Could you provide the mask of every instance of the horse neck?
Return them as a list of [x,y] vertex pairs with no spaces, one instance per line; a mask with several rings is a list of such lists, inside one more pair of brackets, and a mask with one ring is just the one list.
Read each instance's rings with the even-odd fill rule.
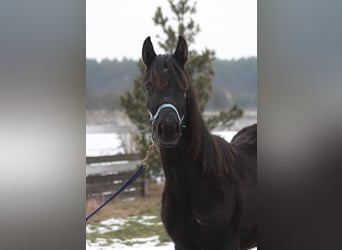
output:
[[183,129],[179,144],[175,147],[170,149],[160,148],[161,156],[163,158],[171,158],[178,159],[181,157],[182,159],[187,158],[194,160],[197,160],[202,152],[203,148],[203,140],[211,140],[210,130],[208,130],[202,117],[202,115],[196,100],[194,96],[190,96],[187,105],[187,114],[185,118],[185,129]]
[[186,137],[189,143],[188,148],[189,148],[189,152],[195,159],[199,159],[202,152],[204,148],[204,140],[210,141],[211,137],[210,133],[205,124],[198,104],[196,99],[194,95],[191,95],[188,101],[187,108],[187,112]]
[[175,168],[194,166],[200,168],[203,173],[214,176],[221,176],[229,174],[230,170],[233,165],[236,153],[229,143],[221,139],[212,136],[210,132],[207,128],[203,120],[201,112],[196,102],[195,98],[189,100],[187,107],[186,124],[186,128],[183,133],[178,146],[170,149],[160,149],[160,151],[164,169],[168,167],[170,164]]

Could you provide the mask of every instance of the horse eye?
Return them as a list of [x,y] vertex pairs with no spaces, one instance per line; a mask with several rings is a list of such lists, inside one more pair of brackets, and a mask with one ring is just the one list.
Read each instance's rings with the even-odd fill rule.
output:
[[151,92],[151,87],[149,86],[145,86],[145,89],[146,93],[150,94]]

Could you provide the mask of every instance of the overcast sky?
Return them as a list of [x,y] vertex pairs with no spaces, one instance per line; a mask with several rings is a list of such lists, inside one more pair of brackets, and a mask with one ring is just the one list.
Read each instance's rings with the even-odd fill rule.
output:
[[[151,36],[157,54],[162,53],[156,43],[157,40],[156,35],[162,31],[154,25],[152,18],[158,5],[161,6],[164,13],[170,13],[167,0],[127,0],[123,1],[115,0],[86,0],[86,57],[101,60],[105,58],[111,59],[115,58],[120,59],[124,57],[134,59],[139,59],[141,55],[141,49],[143,41],[147,36]],[[229,59],[253,56],[257,56],[257,0],[197,0],[197,12],[193,18],[200,25],[201,31],[196,38],[196,43],[193,48],[200,51],[205,48],[216,50],[216,58]]]

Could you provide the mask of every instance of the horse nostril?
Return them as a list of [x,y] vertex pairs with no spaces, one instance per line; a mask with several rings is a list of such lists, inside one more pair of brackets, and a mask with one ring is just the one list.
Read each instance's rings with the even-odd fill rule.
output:
[[174,123],[174,131],[177,133],[179,133],[179,125],[176,123]]
[[162,135],[164,132],[164,127],[163,123],[160,123],[158,127],[158,135]]

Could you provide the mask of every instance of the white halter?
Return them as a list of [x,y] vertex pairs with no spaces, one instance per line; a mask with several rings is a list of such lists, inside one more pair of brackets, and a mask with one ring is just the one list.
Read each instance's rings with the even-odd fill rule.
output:
[[155,122],[158,118],[160,111],[166,108],[170,108],[176,113],[179,125],[182,125],[184,118],[184,114],[181,118],[177,109],[173,104],[169,103],[162,103],[164,104],[160,105],[156,113],[153,115],[149,109],[148,112],[152,126],[152,139],[154,142],[154,124]]

